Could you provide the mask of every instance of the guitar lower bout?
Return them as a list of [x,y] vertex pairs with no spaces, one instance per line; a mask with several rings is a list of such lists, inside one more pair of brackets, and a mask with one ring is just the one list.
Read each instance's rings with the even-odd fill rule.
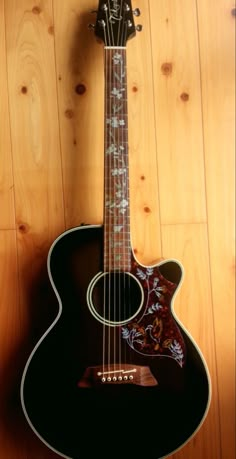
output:
[[[98,443],[104,434],[104,429],[114,445],[119,433],[127,447],[127,454],[139,457],[141,445],[131,443],[129,429],[122,429],[127,416],[133,419],[149,419],[142,424],[143,437],[158,437],[158,443],[149,442],[143,446],[143,454],[153,459],[164,457],[180,448],[199,428],[207,413],[210,396],[210,380],[204,360],[197,346],[173,314],[172,302],[182,279],[181,265],[171,260],[147,267],[140,265],[131,253],[131,272],[125,274],[122,283],[113,272],[111,286],[131,288],[125,299],[126,303],[135,299],[130,311],[118,325],[109,323],[108,307],[103,317],[104,284],[109,285],[107,273],[103,275],[103,226],[85,226],[69,230],[58,238],[51,247],[48,258],[48,272],[52,287],[58,299],[59,309],[55,320],[36,345],[27,362],[21,382],[21,401],[26,418],[34,431],[47,446],[67,458],[87,457],[87,434],[92,435],[95,440],[90,447],[91,457],[96,455]],[[99,300],[98,319],[87,304],[87,297]],[[110,317],[118,323],[118,312],[112,312]],[[121,299],[120,293],[115,295],[116,307]],[[109,459],[110,455],[105,453],[105,459]],[[110,306],[114,307],[114,301],[110,302]]]

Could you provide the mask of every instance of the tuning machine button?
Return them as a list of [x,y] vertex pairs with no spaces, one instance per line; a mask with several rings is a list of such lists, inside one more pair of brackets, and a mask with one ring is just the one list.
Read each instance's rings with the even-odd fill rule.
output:
[[136,8],[133,12],[133,14],[137,17],[139,17],[141,14],[141,12],[139,8]]
[[144,27],[140,24],[139,23],[136,27],[136,31],[141,32],[143,28]]
[[88,29],[90,30],[94,30],[95,28],[95,24],[90,23],[89,25],[88,23]]

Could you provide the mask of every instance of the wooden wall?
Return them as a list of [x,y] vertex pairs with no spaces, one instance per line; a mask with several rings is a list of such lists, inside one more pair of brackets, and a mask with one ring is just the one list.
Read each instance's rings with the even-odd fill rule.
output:
[[[207,419],[195,438],[170,459],[231,459],[235,458],[234,392],[235,388],[234,345],[234,164],[235,144],[234,140],[235,14],[232,0],[136,0],[132,4],[142,9],[143,32],[128,44],[131,211],[132,241],[139,260],[147,264],[164,257],[177,257],[185,266],[185,280],[175,304],[176,313],[197,342],[206,358],[212,379],[212,401]],[[103,50],[86,26],[94,20],[88,12],[97,6],[96,0],[0,0],[0,320],[1,410],[0,457],[7,459],[50,459],[59,457],[50,451],[34,436],[23,417],[19,401],[19,384],[26,358],[52,316],[45,264],[48,249],[55,237],[65,229],[83,223],[102,223],[103,181]]]

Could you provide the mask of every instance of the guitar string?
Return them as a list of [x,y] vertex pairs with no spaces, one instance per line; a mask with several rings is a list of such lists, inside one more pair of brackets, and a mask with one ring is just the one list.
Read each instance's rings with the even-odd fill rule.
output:
[[[106,290],[107,286],[106,277],[107,259],[108,255],[107,238],[108,225],[107,212],[107,206],[106,202],[107,200],[106,196],[108,183],[107,182],[107,153],[108,149],[107,132],[106,122],[107,106],[108,99],[107,94],[107,88],[108,68],[107,55],[107,51],[105,48],[104,52],[105,68],[105,105],[104,109],[105,113],[104,119],[105,125],[105,143],[104,141],[105,149],[105,157],[104,162],[105,167],[104,169],[105,175],[104,180],[105,184],[104,189],[104,245],[106,249],[105,253],[104,262],[104,269],[103,292],[103,318],[104,316],[103,325],[103,375],[105,371],[106,349],[106,327],[105,323],[106,311]],[[105,46],[107,46],[107,32],[106,34],[107,27],[104,27],[104,34]]]
[[[125,218],[124,213],[122,219],[122,207],[121,204],[118,211],[119,215],[119,226],[122,222],[122,233],[120,238],[118,235],[118,245],[117,249],[118,257],[118,312],[119,323],[121,320],[121,309],[124,302],[123,298],[124,292],[124,288],[122,276],[122,270],[124,273],[124,260],[125,248],[124,244],[125,242],[124,238]],[[118,128],[118,168],[121,168],[123,172],[125,166],[124,161],[123,147],[124,145],[123,130],[123,126],[118,123],[119,127]],[[120,90],[124,89],[123,86],[123,49],[120,49],[121,58],[119,62],[118,82],[120,83]],[[124,177],[121,173],[119,180],[119,187],[118,191],[122,192],[119,195],[122,201],[124,198],[125,193],[124,184]],[[121,355],[121,342],[120,329],[118,335],[118,362],[119,370],[121,371],[122,356]],[[117,45],[122,47],[123,43],[120,40],[120,33],[121,21],[122,23],[122,30],[124,26],[124,13],[122,16],[122,22],[120,19],[118,30],[118,38]],[[121,111],[118,103],[117,106],[117,117],[120,122],[120,110],[122,115],[124,114],[124,99],[121,104]],[[121,5],[123,11],[123,1]],[[122,91],[122,97],[125,92]]]
[[[123,266],[123,273],[120,274],[120,283],[122,286],[123,292],[121,292],[121,286],[120,288],[119,297],[122,302],[122,312],[124,312],[125,304],[124,305],[125,291],[125,259],[126,255],[125,242],[125,213],[123,213],[122,223],[123,225],[122,246],[118,248],[120,254]],[[122,83],[125,84],[124,67],[124,51],[122,48],[121,53],[122,57],[120,69],[120,78],[122,89],[125,89],[123,92],[124,98],[125,99],[126,95],[126,88],[123,87]],[[122,174],[122,199],[126,199],[126,184],[127,176],[125,176],[125,181]],[[124,168],[126,172],[126,160],[124,152],[127,151],[122,148],[120,151],[120,154],[122,158],[122,169]],[[119,333],[119,359],[120,371],[121,369],[122,360],[121,351],[122,348],[121,343],[121,333]],[[121,127],[122,139],[121,141],[122,147],[126,148],[126,144],[124,142],[124,127],[125,126]],[[122,33],[121,40],[124,35],[124,25],[125,23],[124,12],[123,10],[122,23]],[[122,110],[122,114],[125,115],[125,100],[123,99]],[[121,46],[124,46],[124,42],[121,41]],[[124,206],[124,211],[126,209]],[[121,305],[120,308],[121,311]]]
[[[126,48],[123,53],[125,78],[125,113],[126,119],[125,132],[124,130],[125,136],[125,153],[126,175],[126,191],[125,189],[126,198],[128,202],[126,218],[125,239],[124,247],[125,247],[125,268],[129,268],[128,264],[129,256],[128,240],[129,238],[129,213],[130,209],[129,204],[129,175],[128,152],[128,102],[127,100],[128,96],[127,79],[127,75]],[[125,273],[126,270],[124,268],[124,289],[127,289],[129,293],[129,282],[130,278],[129,278],[127,287],[127,280],[126,282],[127,277]],[[127,21],[124,21],[124,33],[123,31],[124,39],[124,44],[127,40]],[[126,315],[128,311],[127,308],[127,304],[124,304]],[[125,296],[127,302],[127,293]],[[130,296],[128,294],[128,299]]]
[[105,10],[106,20],[106,24],[104,28],[105,35],[106,33],[106,29],[107,31],[107,40],[106,45],[107,47],[109,43],[109,47],[111,44],[110,31],[109,27],[109,23],[108,12],[109,11],[109,16],[110,14],[110,3],[108,3],[108,10],[106,8]]
[[[113,232],[113,227],[114,229],[113,222],[113,201],[112,203],[113,195],[112,189],[113,187],[113,181],[112,172],[114,160],[114,156],[112,152],[110,152],[109,157],[109,198],[110,204],[109,215],[110,224],[109,225],[109,286],[108,309],[109,321],[110,324],[111,320],[111,307],[112,285],[112,270],[113,264],[112,256]],[[112,54],[111,49],[108,50],[109,58],[109,108],[108,119],[111,120],[112,118],[112,98],[111,94],[112,82],[113,75],[112,74]],[[109,335],[108,344],[108,363],[109,365],[108,370],[110,373],[111,359],[111,328],[112,327],[108,326],[108,337]],[[110,139],[110,146],[114,137],[114,129],[111,121],[109,125]],[[110,47],[113,43],[110,42]]]
[[[113,30],[112,23],[109,19],[108,23],[108,30],[109,28],[110,23],[111,25],[111,29],[112,43],[110,39],[109,41],[109,46],[114,46],[115,42],[114,44],[114,35]],[[112,16],[111,11],[111,5],[110,1],[112,0],[109,0],[108,2],[109,18],[113,17]]]
[[[115,170],[117,166],[116,161],[116,157],[115,150],[117,146],[118,139],[117,139],[115,123],[115,102],[114,100],[115,96],[110,100],[112,101],[111,108],[111,114],[113,134],[114,143],[115,147],[112,155],[113,160],[112,163],[113,169],[113,173],[111,170],[112,180],[112,190],[113,210],[114,214],[112,229],[112,253],[111,257],[112,261],[112,268],[113,290],[113,302],[112,306],[113,312],[113,320],[116,319],[116,258],[116,249],[115,245],[116,245],[115,227],[118,223],[117,222],[117,211],[115,195],[115,185],[116,179]],[[114,48],[110,50],[111,56],[111,65],[112,85],[112,89],[116,87],[115,78],[115,50]],[[113,363],[116,364],[116,344],[115,340],[116,334],[116,329],[117,328],[113,327]]]
[[125,14],[123,2],[125,0],[121,0],[120,11],[123,12],[122,19],[123,20],[119,19],[118,34],[117,42],[118,46],[122,46],[122,40],[120,43],[120,33],[121,23],[122,21],[122,26],[123,28],[124,18],[124,12]]
[[[113,196],[115,204],[114,209],[116,222],[115,223],[118,227],[122,222],[122,237],[120,238],[120,234],[118,231],[116,238],[114,234],[113,258],[114,282],[114,316],[116,320],[121,321],[121,304],[123,300],[122,295],[124,295],[122,279],[122,272],[124,272],[124,266],[122,270],[122,261],[124,265],[124,249],[125,240],[124,236],[125,222],[124,213],[123,218],[119,218],[123,207],[117,205],[117,192],[122,191],[121,195],[124,199],[125,192],[123,175],[119,173],[119,169],[124,167],[123,160],[124,162],[121,146],[123,146],[124,141],[123,136],[123,128],[120,124],[120,116],[119,105],[114,102],[113,105],[113,111],[112,115],[117,118],[118,126],[114,127],[114,131],[116,150],[116,154],[114,151],[113,162],[114,169],[118,170],[117,181],[114,177],[113,184]],[[112,65],[113,73],[113,87],[115,88],[120,82],[120,89],[123,89],[122,82],[123,84],[123,56],[121,51],[121,60],[118,59],[118,67],[120,71],[119,73],[115,67],[115,62],[114,58],[117,51],[115,49],[112,51],[113,57],[113,61]],[[119,365],[119,369],[121,370],[121,339],[119,333],[118,340],[119,344],[117,353],[116,350],[116,334],[117,328],[115,327],[113,331],[114,332],[113,339],[113,362]],[[119,41],[120,22],[119,21],[118,31],[117,46],[123,45]],[[124,100],[121,104],[122,114],[124,110]],[[122,16],[122,28],[124,23],[124,16]],[[118,276],[118,286],[117,283],[117,274]]]

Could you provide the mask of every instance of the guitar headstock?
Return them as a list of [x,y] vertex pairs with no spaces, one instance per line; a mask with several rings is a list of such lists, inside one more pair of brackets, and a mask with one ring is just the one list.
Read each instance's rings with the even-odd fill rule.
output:
[[142,25],[135,26],[134,20],[134,16],[140,16],[140,11],[137,7],[133,12],[132,7],[131,0],[99,0],[96,23],[94,28],[96,36],[103,40],[105,46],[118,47],[122,46],[122,47],[126,46],[126,41],[136,35],[136,31],[142,31]]

